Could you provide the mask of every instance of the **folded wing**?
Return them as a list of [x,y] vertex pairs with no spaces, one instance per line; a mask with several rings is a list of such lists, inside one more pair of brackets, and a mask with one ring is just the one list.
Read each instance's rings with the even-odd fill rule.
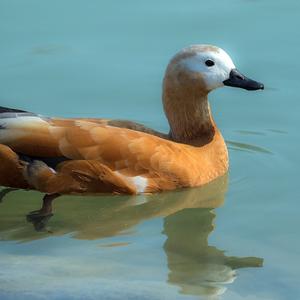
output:
[[148,187],[152,185],[152,190],[171,189],[175,186],[181,186],[188,185],[189,178],[187,170],[194,167],[186,160],[186,154],[183,147],[177,147],[177,144],[146,133],[107,125],[107,121],[103,119],[52,119],[22,112],[18,113],[9,112],[0,114],[0,143],[8,146],[16,153],[36,158],[63,157],[70,160],[86,160],[90,162],[96,161],[107,167],[117,175],[124,179],[130,180],[139,191],[144,191],[146,182]]

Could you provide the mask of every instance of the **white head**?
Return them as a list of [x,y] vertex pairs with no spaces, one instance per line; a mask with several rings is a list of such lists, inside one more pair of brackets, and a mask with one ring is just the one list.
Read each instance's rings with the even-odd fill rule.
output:
[[177,54],[174,57],[171,61],[168,69],[172,69],[177,71],[179,70],[196,76],[203,81],[203,87],[208,92],[216,88],[226,85],[243,88],[249,90],[263,89],[263,85],[246,77],[238,72],[230,56],[222,49],[215,46],[207,45],[194,45],[183,49]]
[[219,87],[224,86],[223,81],[229,78],[229,75],[232,69],[235,69],[235,66],[228,54],[220,48],[204,45],[194,46],[182,50],[183,53],[192,49],[196,50],[195,51],[195,55],[188,57],[184,58],[181,62],[182,66],[186,69],[201,74],[208,90],[212,90]]

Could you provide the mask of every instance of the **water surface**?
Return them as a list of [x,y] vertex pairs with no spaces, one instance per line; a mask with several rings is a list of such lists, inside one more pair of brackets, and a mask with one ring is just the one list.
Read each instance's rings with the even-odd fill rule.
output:
[[210,95],[212,109],[215,119],[227,142],[230,154],[230,170],[228,178],[222,178],[205,187],[146,196],[64,197],[57,199],[53,218],[33,224],[25,219],[28,213],[39,208],[42,194],[36,192],[16,191],[7,194],[0,204],[0,299],[171,299],[299,299],[300,259],[298,182],[299,148],[299,61],[300,45],[298,36],[300,3],[296,0],[278,1],[265,0],[191,1],[168,0],[164,1],[82,1],[59,0],[47,1],[29,0],[25,2],[12,0],[0,3],[0,95],[1,105],[19,108],[50,116],[123,118],[138,121],[159,130],[167,131],[168,127],[161,105],[161,81],[167,61],[179,49],[192,43],[211,43],[222,47],[230,53],[237,67],[247,75],[265,83],[267,89],[262,92],[250,92],[229,88],[220,89]]

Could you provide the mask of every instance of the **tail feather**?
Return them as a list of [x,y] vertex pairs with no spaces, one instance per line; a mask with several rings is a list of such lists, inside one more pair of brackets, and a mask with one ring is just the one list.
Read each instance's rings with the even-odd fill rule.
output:
[[0,106],[0,113],[14,112],[15,113],[28,113],[28,111],[26,111],[18,109],[9,108]]
[[22,110],[9,108],[0,106],[0,119],[17,118],[17,117],[26,116],[36,116],[36,114],[26,111]]

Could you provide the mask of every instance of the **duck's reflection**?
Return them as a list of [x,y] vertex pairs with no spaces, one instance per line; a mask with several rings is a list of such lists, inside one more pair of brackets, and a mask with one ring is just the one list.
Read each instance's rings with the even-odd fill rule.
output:
[[[97,239],[129,233],[133,230],[134,226],[145,220],[157,217],[164,217],[163,232],[167,238],[164,244],[164,250],[167,256],[169,271],[168,282],[180,287],[181,293],[192,295],[219,295],[225,291],[225,284],[232,282],[236,276],[235,269],[246,267],[261,267],[263,259],[252,257],[245,257],[241,258],[226,256],[223,251],[208,245],[208,237],[214,227],[213,222],[216,214],[211,210],[223,204],[227,183],[227,178],[223,177],[202,188],[183,190],[147,196],[126,197],[104,197],[97,199],[90,197],[61,197],[55,204],[56,210],[55,215],[48,223],[48,231],[35,233],[28,223],[24,223],[24,219],[20,220],[20,211],[25,212],[26,207],[30,211],[33,207],[26,206],[25,202],[32,205],[31,197],[35,197],[33,193],[15,192],[13,198],[10,194],[1,205],[0,214],[0,235],[2,240],[31,240],[39,238],[70,233],[74,234],[74,238],[83,239]],[[34,221],[35,228],[40,229],[46,226],[48,219]],[[19,199],[27,194],[26,199]]]
[[168,282],[180,286],[180,290],[182,294],[197,295],[216,296],[224,293],[226,289],[225,285],[234,281],[236,277],[235,269],[246,267],[261,267],[263,259],[254,257],[234,257],[226,256],[223,251],[208,245],[208,236],[213,230],[213,222],[215,215],[209,208],[197,208],[193,209],[185,209],[165,218],[164,225],[164,233],[168,236],[164,246],[168,261],[169,273]]

